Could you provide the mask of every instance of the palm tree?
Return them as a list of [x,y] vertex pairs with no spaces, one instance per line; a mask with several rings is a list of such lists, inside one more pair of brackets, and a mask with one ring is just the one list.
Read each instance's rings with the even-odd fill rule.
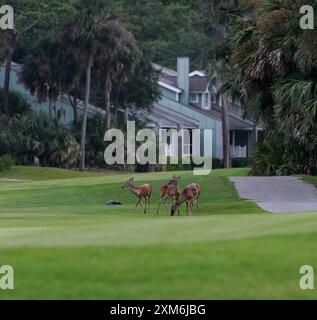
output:
[[159,72],[153,68],[152,64],[146,61],[142,58],[139,63],[135,67],[133,72],[129,72],[125,77],[120,76],[114,79],[113,92],[113,100],[116,107],[124,108],[124,125],[129,121],[129,111],[134,110],[140,110],[150,108],[158,100],[161,95],[161,92],[158,85]]
[[88,107],[90,98],[91,84],[91,70],[97,54],[109,38],[109,34],[107,31],[107,12],[102,1],[100,0],[79,0],[75,3],[74,10],[74,14],[70,21],[63,25],[59,35],[59,37],[66,46],[70,46],[81,59],[85,72],[85,88],[84,107],[81,134],[81,148],[80,169],[85,170],[85,157],[86,137],[87,119]]
[[107,31],[109,34],[108,42],[103,44],[99,57],[97,60],[97,66],[101,74],[101,77],[104,83],[105,108],[106,112],[106,129],[111,128],[111,99],[112,83],[115,78],[120,77],[127,77],[128,74],[131,73],[141,57],[141,53],[138,48],[135,40],[132,34],[123,27],[117,19],[113,18],[108,21],[107,26]]
[[[271,161],[274,165],[297,165],[309,164],[316,167],[317,129],[317,48],[316,44],[317,30],[300,30],[298,23],[299,19],[298,8],[292,2],[268,0],[266,1],[250,2],[248,13],[248,19],[237,19],[233,25],[230,40],[232,51],[231,59],[244,89],[244,98],[249,112],[258,116],[265,122],[267,130],[264,143],[270,147],[276,156],[280,156],[282,160],[277,162]],[[266,157],[267,148],[263,149],[260,144],[257,149],[258,160]],[[272,141],[270,135],[282,141],[283,150],[271,145]],[[298,6],[306,3],[303,1],[298,1]],[[314,9],[317,10],[317,4],[313,3]],[[296,153],[302,156],[295,157]]]
[[4,32],[1,32],[0,35],[0,40],[1,44],[0,51],[0,68],[5,59],[7,53],[9,41],[8,33]]
[[[202,5],[204,12],[207,12],[207,17],[206,22],[207,26],[212,28],[216,33],[219,43],[223,45],[228,35],[228,22],[223,18],[232,11],[237,9],[240,1],[236,0],[228,0],[224,1],[212,0],[208,0],[206,1],[202,1]],[[227,91],[224,91],[221,98],[222,102],[222,121],[223,143],[223,149],[224,167],[227,168],[231,167],[230,144],[230,132],[229,109],[229,104],[228,100],[229,94]],[[216,55],[218,74],[218,81],[223,84],[225,81],[225,73],[221,71],[228,69],[226,58],[222,56]]]
[[48,99],[49,103],[49,114],[51,118],[56,116],[55,106],[57,99],[62,93],[69,92],[77,82],[79,71],[79,65],[73,54],[60,43],[49,39],[43,40],[32,49],[23,66],[20,75],[20,80],[30,91],[32,95],[36,95],[40,103]]
[[62,0],[58,0],[54,1],[48,0],[39,1],[35,3],[33,0],[7,0],[5,4],[11,5],[14,9],[15,20],[14,22],[14,30],[7,30],[6,32],[8,39],[5,60],[5,74],[3,87],[4,105],[5,112],[7,116],[10,116],[9,103],[9,92],[11,73],[11,67],[17,45],[26,35],[36,28],[45,25],[53,24],[58,18],[60,12],[68,10],[70,5],[70,2]]

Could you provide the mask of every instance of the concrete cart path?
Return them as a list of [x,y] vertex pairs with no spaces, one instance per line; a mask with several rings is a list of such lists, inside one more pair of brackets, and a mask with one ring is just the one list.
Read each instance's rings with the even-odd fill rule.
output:
[[230,179],[234,184],[241,198],[255,201],[260,207],[269,212],[275,213],[292,212],[317,211],[317,189],[313,186],[296,177],[230,177]]

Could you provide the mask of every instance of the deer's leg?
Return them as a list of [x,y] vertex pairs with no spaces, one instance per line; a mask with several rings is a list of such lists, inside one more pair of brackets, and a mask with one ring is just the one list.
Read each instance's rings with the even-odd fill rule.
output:
[[147,208],[148,198],[147,197],[143,198],[145,199],[145,203],[144,214],[148,213],[147,212],[146,210]]
[[169,212],[168,211],[167,203],[168,197],[168,196],[166,194],[164,201],[164,203],[165,211]]
[[162,203],[164,198],[161,197],[159,201],[158,207],[157,210],[157,216],[159,213],[159,211],[161,204]]
[[[139,198],[134,209],[133,214],[135,214],[135,212],[138,206],[141,202],[141,200],[143,199]],[[142,204],[141,205],[142,207]]]
[[198,204],[199,199],[200,195],[199,193],[196,197],[196,203],[197,211],[199,209]]
[[189,204],[189,216],[192,216],[192,210],[194,203],[193,205],[193,201],[190,201]]
[[186,201],[186,213],[188,217],[188,212],[189,206],[188,201]]
[[148,198],[148,212],[150,213],[151,197],[150,195]]

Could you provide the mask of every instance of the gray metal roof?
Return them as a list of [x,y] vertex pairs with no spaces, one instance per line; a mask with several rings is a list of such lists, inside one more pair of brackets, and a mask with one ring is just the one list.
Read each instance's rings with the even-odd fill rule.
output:
[[150,111],[143,111],[138,113],[139,117],[146,119],[150,122],[152,122],[152,126],[158,125],[159,127],[172,128],[177,128],[179,127],[191,129],[199,127],[199,121],[196,120],[184,115],[166,108],[166,107],[162,106],[158,104],[155,104]]

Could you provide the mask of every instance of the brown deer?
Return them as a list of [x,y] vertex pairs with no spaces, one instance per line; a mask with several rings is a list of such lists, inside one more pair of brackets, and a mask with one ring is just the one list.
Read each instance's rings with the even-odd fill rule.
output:
[[142,208],[142,200],[144,197],[145,201],[144,214],[148,213],[147,212],[147,204],[150,211],[150,203],[152,191],[152,187],[150,184],[146,184],[137,187],[133,185],[133,181],[134,179],[133,177],[129,179],[123,184],[122,188],[126,188],[130,190],[136,197],[137,198],[137,202],[135,207],[133,213],[134,214],[139,204],[140,204]]
[[165,208],[166,207],[166,203],[168,199],[174,200],[177,201],[180,196],[180,189],[177,185],[178,181],[180,178],[180,177],[174,175],[171,180],[160,188],[160,198],[157,210],[157,214],[159,214],[159,210],[162,203],[164,203]]
[[192,209],[195,201],[196,202],[197,202],[200,196],[201,189],[200,185],[196,184],[197,183],[193,183],[188,185],[184,188],[184,189],[180,197],[179,198],[172,207],[171,210],[171,215],[174,216],[176,211],[182,204],[186,202],[187,209],[186,211],[187,215],[192,215]]

